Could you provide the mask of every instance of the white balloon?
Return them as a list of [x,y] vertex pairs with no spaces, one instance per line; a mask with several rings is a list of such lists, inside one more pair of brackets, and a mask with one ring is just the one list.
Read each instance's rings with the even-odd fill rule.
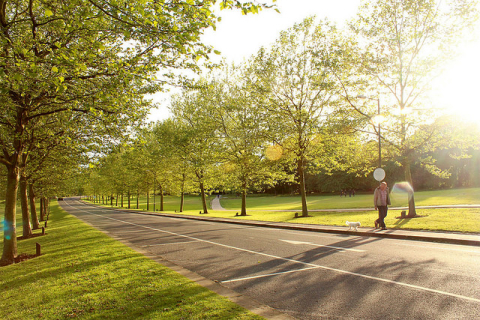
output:
[[386,175],[385,170],[381,168],[377,168],[377,170],[376,168],[373,174],[374,178],[374,179],[378,181],[382,181],[385,177]]

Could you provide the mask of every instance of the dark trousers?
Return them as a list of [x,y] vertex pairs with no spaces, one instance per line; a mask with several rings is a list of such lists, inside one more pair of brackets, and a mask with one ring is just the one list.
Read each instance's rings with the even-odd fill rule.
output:
[[386,226],[384,222],[384,219],[387,215],[388,207],[386,206],[378,206],[378,208],[379,218],[374,222],[378,223],[379,227],[382,228],[386,228]]

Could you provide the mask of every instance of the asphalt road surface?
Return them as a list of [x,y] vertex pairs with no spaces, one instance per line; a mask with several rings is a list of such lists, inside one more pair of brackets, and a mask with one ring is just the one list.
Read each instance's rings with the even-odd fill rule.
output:
[[411,241],[297,231],[190,220],[123,212],[95,207],[67,198],[61,205],[65,210],[116,238],[125,240],[134,248],[141,249],[201,275],[297,319],[480,319],[480,248],[476,247]]

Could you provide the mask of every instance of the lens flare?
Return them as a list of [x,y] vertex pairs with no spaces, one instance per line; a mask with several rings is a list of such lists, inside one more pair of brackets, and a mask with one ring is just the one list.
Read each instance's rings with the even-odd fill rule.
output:
[[411,185],[407,182],[398,182],[400,183],[395,183],[392,189],[392,192],[397,193],[413,193],[414,191]]
[[283,153],[283,148],[279,145],[271,145],[273,146],[268,146],[266,150],[266,156],[269,160],[274,161],[278,160],[282,157]]
[[409,202],[412,198],[414,193],[414,190],[411,185],[407,182],[398,182],[400,183],[395,183],[392,189],[392,197],[398,200],[401,200],[400,195],[405,194],[407,194]]

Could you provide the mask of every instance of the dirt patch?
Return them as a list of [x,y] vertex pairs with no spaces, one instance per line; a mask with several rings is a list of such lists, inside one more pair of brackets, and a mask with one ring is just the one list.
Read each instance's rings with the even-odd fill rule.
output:
[[25,237],[23,236],[17,237],[17,240],[22,240],[35,238],[37,237],[46,235],[47,233],[44,234],[40,233],[36,233],[38,234],[33,234],[29,237]]
[[[22,253],[18,255],[14,258],[14,262],[12,263],[18,263],[37,257],[37,255],[36,254],[32,254]],[[0,267],[3,267],[12,264],[11,262],[5,261],[0,260]]]

